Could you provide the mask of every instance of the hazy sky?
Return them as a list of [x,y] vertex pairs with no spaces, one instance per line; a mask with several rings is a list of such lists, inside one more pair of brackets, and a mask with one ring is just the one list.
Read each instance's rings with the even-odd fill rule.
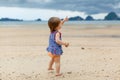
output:
[[88,15],[92,15],[94,18],[98,19],[98,18],[102,19],[106,14],[112,11],[116,12],[119,16],[120,14],[120,0],[0,0],[0,18],[3,17],[18,18],[28,20],[32,20],[38,18],[42,18],[40,19],[46,20],[50,17],[53,16],[57,16],[61,18],[65,17],[66,16],[70,17],[75,16],[80,16],[84,18]]

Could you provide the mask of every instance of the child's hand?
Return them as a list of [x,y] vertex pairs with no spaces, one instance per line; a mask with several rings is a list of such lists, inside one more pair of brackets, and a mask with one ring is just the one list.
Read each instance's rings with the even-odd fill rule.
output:
[[65,47],[68,47],[69,45],[69,43],[65,43]]
[[63,24],[61,25],[65,24],[63,23],[69,20],[67,16],[65,16],[67,17],[63,19],[61,23]]
[[65,22],[69,20],[68,16],[66,16],[66,19],[65,17],[63,21]]

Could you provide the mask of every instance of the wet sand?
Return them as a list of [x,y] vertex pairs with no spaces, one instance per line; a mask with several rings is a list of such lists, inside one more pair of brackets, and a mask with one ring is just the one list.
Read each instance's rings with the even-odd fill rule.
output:
[[[68,24],[63,26],[62,32],[63,38],[64,41],[68,41],[71,45],[67,48],[63,47],[64,52],[62,56],[61,57],[61,71],[63,75],[59,77],[55,77],[55,71],[47,71],[48,63],[50,59],[48,55],[47,56],[46,48],[48,44],[49,30],[47,26],[48,25],[12,25],[5,27],[4,26],[0,27],[0,80],[58,80],[56,79],[63,80],[120,80],[120,63],[119,65],[120,59],[120,30],[119,25],[110,25],[104,28],[103,29],[104,25],[72,25]],[[99,26],[96,28],[94,27]]]

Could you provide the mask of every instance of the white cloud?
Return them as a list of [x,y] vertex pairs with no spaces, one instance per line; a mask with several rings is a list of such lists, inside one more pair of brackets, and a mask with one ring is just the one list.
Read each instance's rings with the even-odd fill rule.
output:
[[80,16],[84,18],[86,17],[85,13],[81,12],[74,11],[76,12],[71,11],[57,10],[43,9],[29,8],[24,8],[10,7],[0,7],[0,12],[1,10],[0,15],[0,17],[3,17],[16,18],[27,20],[33,20],[39,18],[41,18],[43,20],[47,20],[51,17],[54,16],[62,18],[67,17],[65,16],[71,17],[76,16]]
[[95,18],[93,19],[104,19],[104,17],[109,13],[100,13],[98,14],[91,15]]
[[[1,10],[0,14],[0,18],[6,17],[13,18],[17,18],[27,20],[33,20],[39,18],[41,18],[43,20],[47,20],[51,17],[54,16],[58,17],[63,18],[67,16],[69,17],[80,16],[84,18],[86,18],[87,14],[83,13],[85,12],[73,11],[63,10],[59,10],[45,9],[31,8],[26,8],[12,7],[0,7],[0,12]],[[109,13],[101,13],[92,15],[90,16],[93,16],[94,19],[104,19],[104,17]],[[119,15],[120,17],[120,14],[118,14]]]
[[0,12],[1,10],[0,15],[0,17],[4,17],[17,18],[22,18],[22,15],[24,12],[25,11],[19,8],[12,8],[4,7],[0,7]]

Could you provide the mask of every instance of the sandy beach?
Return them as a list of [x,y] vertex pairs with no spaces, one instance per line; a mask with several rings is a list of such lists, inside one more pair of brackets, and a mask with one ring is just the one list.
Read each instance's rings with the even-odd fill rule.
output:
[[[36,24],[38,25],[33,24],[33,25],[9,25],[0,26],[0,80],[120,80],[120,25],[88,25],[82,24],[84,25],[75,24],[77,25],[71,24],[67,24],[63,26],[62,31],[63,41],[69,41],[70,45],[67,49],[63,46],[64,53],[61,57],[61,71],[63,75],[59,77],[55,77],[55,71],[49,71],[47,70],[50,57],[47,55],[46,48],[48,45],[49,30],[47,26],[47,24]],[[108,27],[103,27],[106,26]]]

